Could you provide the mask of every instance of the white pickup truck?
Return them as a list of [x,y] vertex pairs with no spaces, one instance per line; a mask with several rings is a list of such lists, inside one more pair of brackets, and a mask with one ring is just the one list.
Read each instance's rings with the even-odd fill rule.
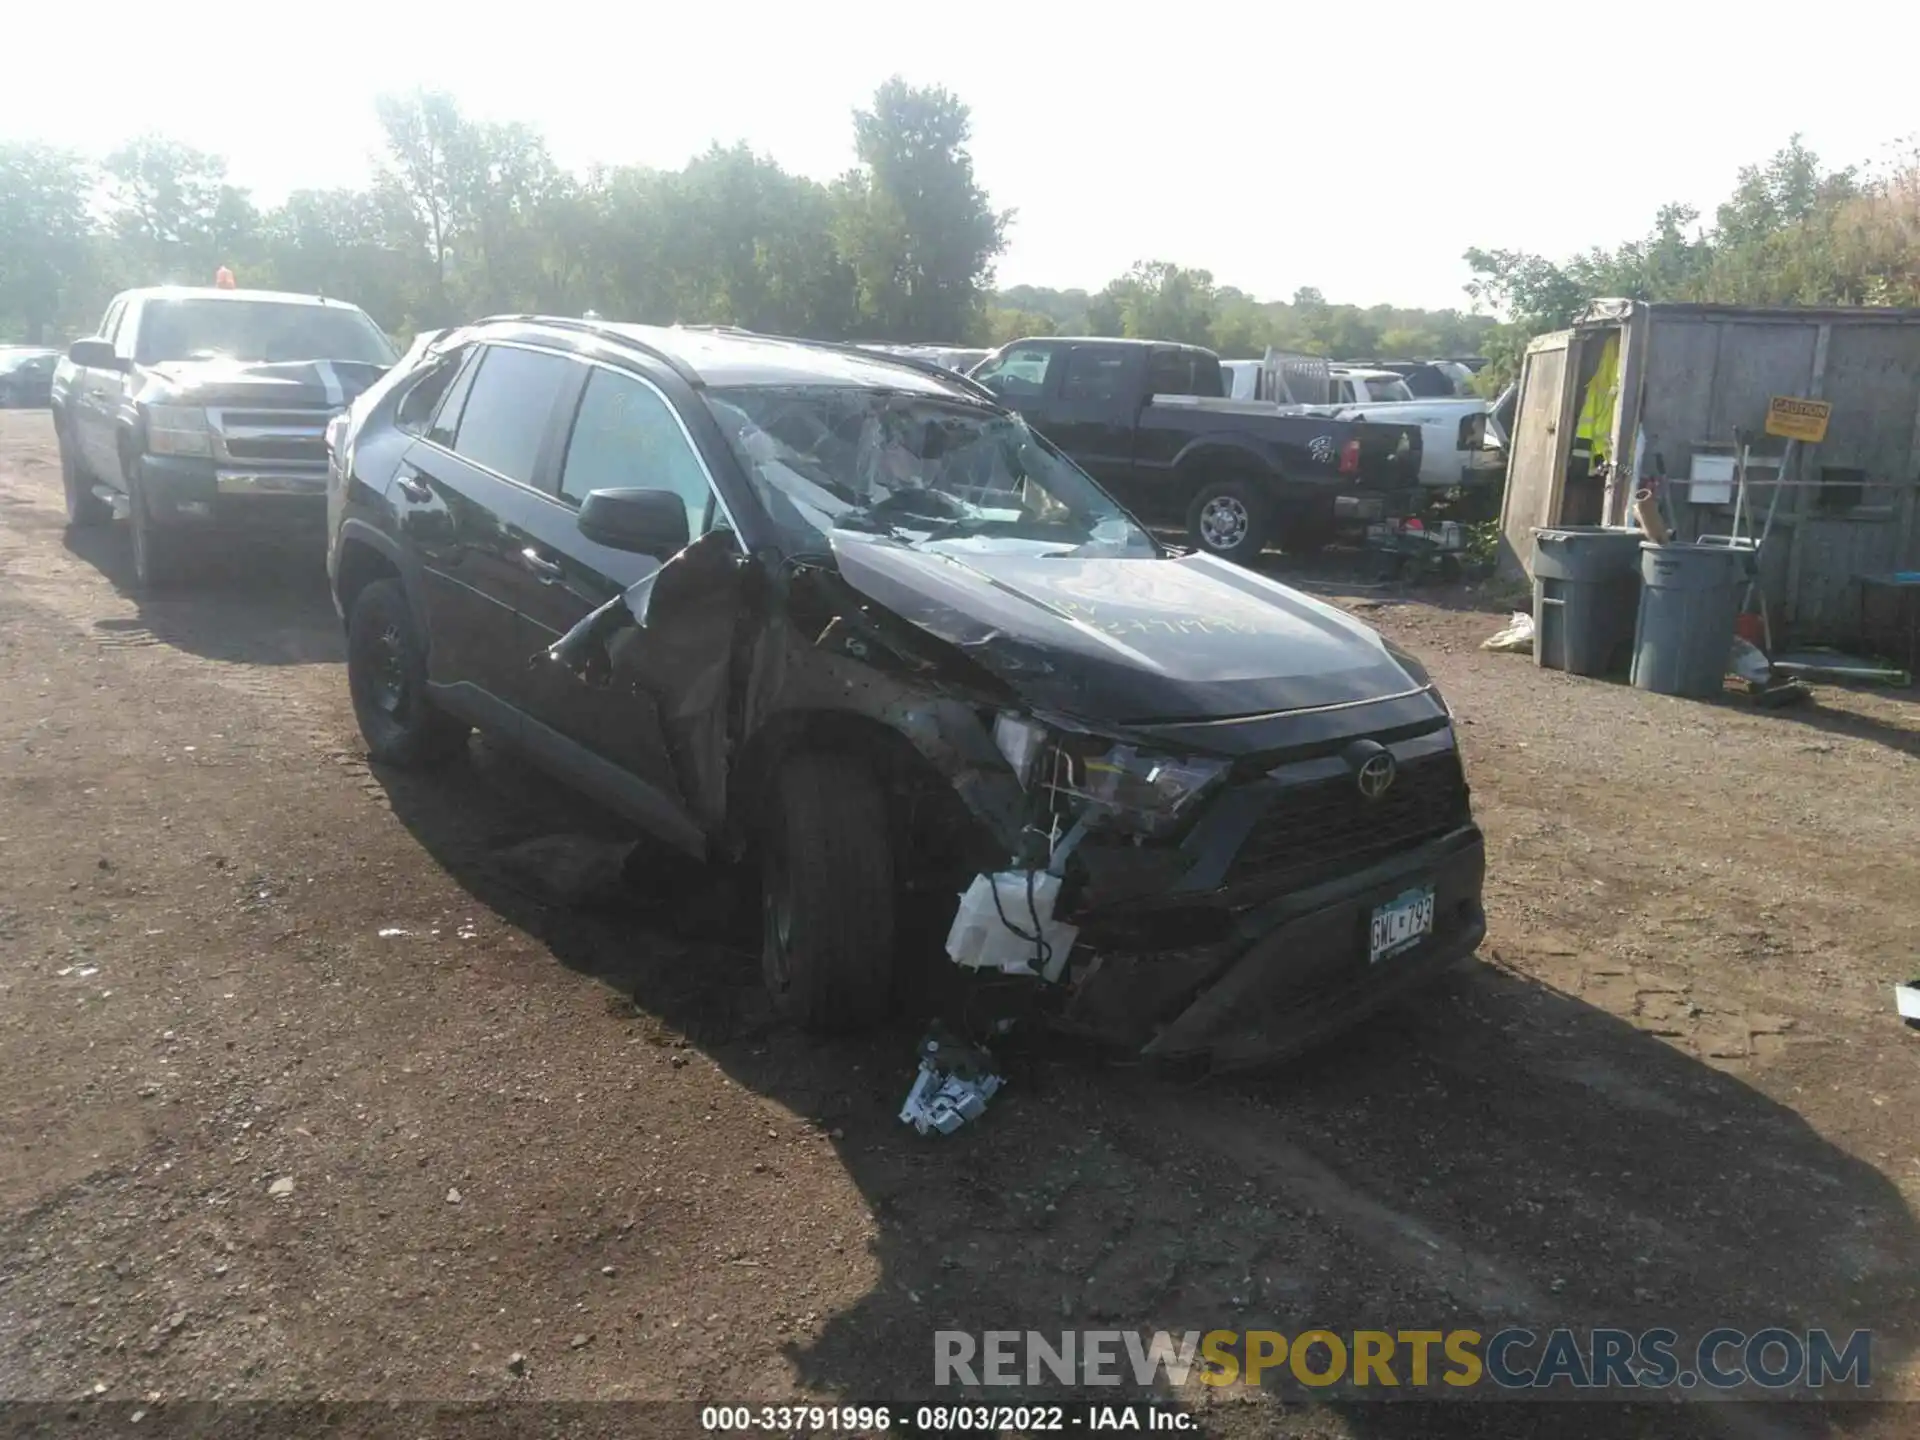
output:
[[1309,407],[1311,412],[1338,419],[1417,425],[1423,435],[1419,485],[1433,489],[1497,485],[1504,476],[1516,388],[1511,386],[1493,403],[1479,397],[1456,397],[1406,401]]

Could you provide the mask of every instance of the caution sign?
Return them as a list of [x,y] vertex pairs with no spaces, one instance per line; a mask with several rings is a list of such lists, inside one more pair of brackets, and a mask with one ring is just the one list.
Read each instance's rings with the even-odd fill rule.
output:
[[1793,439],[1812,444],[1824,441],[1833,406],[1829,402],[1807,399],[1775,396],[1770,400],[1765,423],[1765,432],[1771,436]]

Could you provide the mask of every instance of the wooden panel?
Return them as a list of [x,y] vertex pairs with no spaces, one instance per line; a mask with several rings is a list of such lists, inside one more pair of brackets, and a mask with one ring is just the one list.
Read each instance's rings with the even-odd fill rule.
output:
[[1523,362],[1502,512],[1498,573],[1510,577],[1530,575],[1533,527],[1547,523],[1545,511],[1557,489],[1567,447],[1562,433],[1567,405],[1569,346],[1572,332],[1560,332],[1533,340]]

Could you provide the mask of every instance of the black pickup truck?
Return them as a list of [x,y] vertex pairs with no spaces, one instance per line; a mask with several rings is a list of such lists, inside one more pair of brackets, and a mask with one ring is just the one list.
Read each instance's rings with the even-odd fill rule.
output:
[[1271,539],[1293,553],[1315,550],[1331,538],[1339,496],[1409,491],[1418,481],[1422,440],[1416,427],[1283,413],[1270,403],[1225,399],[1218,356],[1200,347],[1124,339],[1051,337],[1016,341],[991,354],[970,375],[989,388],[1149,524],[1184,527],[1198,547],[1232,561],[1252,561]]

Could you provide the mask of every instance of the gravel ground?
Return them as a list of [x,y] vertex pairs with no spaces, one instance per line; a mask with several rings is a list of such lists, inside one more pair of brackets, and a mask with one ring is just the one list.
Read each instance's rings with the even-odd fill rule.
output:
[[[1426,660],[1458,713],[1489,852],[1490,939],[1476,968],[1285,1073],[1253,1081],[1184,1083],[1032,1040],[983,1123],[947,1140],[919,1139],[897,1123],[914,1034],[824,1044],[767,1025],[736,880],[660,865],[597,907],[551,905],[499,853],[539,835],[618,832],[484,741],[451,776],[425,780],[369,769],[353,725],[318,557],[239,557],[201,594],[144,603],[130,597],[124,534],[64,535],[52,432],[44,414],[0,415],[0,1399],[50,1401],[828,1398],[856,1404],[929,1395],[935,1328],[1499,1328],[1502,1324],[1873,1328],[1875,1395],[1917,1399],[1920,1038],[1894,1019],[1889,986],[1920,969],[1920,695],[1819,690],[1815,704],[1785,713],[1667,700],[1478,650],[1502,617],[1467,590],[1360,606]],[[1195,1389],[1183,1396],[1215,1433],[1368,1436],[1504,1433],[1914,1434],[1906,1411],[1691,1405],[1622,1417],[1593,1406],[1389,1405],[1347,1396],[1303,1407],[1253,1391]]]

